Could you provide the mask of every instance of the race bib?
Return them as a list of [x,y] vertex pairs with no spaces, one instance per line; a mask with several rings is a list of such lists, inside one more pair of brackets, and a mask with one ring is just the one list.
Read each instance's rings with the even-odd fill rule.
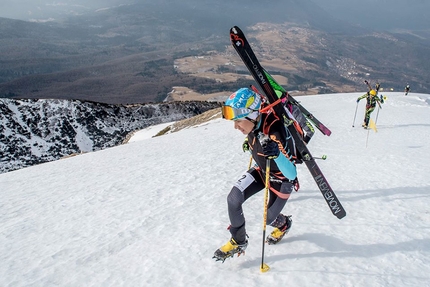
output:
[[242,192],[256,180],[254,178],[250,173],[246,173],[240,177],[236,182],[234,185],[237,188]]

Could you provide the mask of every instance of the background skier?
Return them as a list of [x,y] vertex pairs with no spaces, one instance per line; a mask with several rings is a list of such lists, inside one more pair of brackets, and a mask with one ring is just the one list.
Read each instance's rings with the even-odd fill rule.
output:
[[368,128],[371,113],[373,112],[375,108],[377,103],[381,108],[380,104],[381,100],[377,95],[377,92],[372,89],[361,97],[357,98],[357,103],[362,99],[366,98],[366,104],[364,122],[362,125],[364,128]]
[[405,87],[404,92],[405,90],[405,95],[408,95],[410,89],[410,85],[408,83]]

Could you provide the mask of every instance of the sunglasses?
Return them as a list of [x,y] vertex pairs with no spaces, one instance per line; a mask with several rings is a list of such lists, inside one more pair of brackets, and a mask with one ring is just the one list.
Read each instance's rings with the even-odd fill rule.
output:
[[259,111],[257,110],[256,110],[244,108],[237,109],[230,106],[223,105],[222,108],[222,116],[224,119],[231,120],[235,120],[246,117],[249,114],[254,111]]

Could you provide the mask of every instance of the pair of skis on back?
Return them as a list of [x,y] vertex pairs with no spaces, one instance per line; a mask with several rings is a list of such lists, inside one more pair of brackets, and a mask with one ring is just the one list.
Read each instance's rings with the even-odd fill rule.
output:
[[[329,136],[332,132],[317,119],[289,94],[283,87],[279,85],[271,75],[262,67],[252,49],[244,34],[239,27],[235,26],[230,29],[230,36],[231,42],[236,51],[239,55],[253,77],[269,102],[273,103],[280,99],[276,91],[281,92],[291,104],[296,105],[308,120],[325,135]],[[294,127],[291,123],[287,128],[293,136],[297,150],[301,158],[306,165],[314,179],[333,215],[340,219],[346,216],[346,212],[317,164],[314,157],[312,156],[298,131]],[[282,102],[273,106],[273,109],[277,115],[282,117],[288,123],[290,120],[282,104]]]

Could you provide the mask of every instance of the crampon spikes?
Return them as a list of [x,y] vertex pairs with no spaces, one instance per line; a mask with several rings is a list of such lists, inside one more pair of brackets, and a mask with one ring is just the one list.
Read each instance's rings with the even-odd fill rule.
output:
[[220,254],[222,253],[216,254],[211,258],[214,259],[216,260],[214,261],[221,261],[223,263],[228,258],[233,258],[236,253],[238,258],[239,256],[244,255],[245,255],[245,250],[243,250],[233,253],[226,253]]

